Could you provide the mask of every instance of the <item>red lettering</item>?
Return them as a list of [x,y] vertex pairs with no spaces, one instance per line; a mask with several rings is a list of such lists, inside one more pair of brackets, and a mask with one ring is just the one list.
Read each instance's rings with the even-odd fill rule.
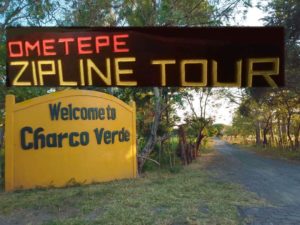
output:
[[91,46],[91,44],[89,43],[83,43],[83,41],[90,41],[91,39],[91,37],[78,37],[77,41],[78,43],[78,53],[81,54],[91,54],[93,53],[92,50],[89,50],[85,49],[85,50],[82,48],[90,48]]
[[37,41],[33,44],[29,43],[31,42],[25,41],[25,52],[26,56],[29,56],[29,51],[33,51],[35,49],[37,50],[37,54],[39,57],[41,53],[40,50],[40,43],[41,42]]
[[74,42],[74,38],[61,38],[57,41],[60,43],[64,43],[65,49],[65,55],[69,55],[69,44],[70,42]]
[[47,40],[43,40],[43,55],[46,56],[57,55],[55,54],[57,53],[50,50],[54,50],[54,46],[50,44],[52,44],[56,41],[53,39],[49,39]]
[[[8,44],[9,52],[9,56],[12,57],[21,57],[23,56],[23,52],[22,43],[21,41],[16,41],[14,42],[9,42]],[[13,49],[17,49],[16,48],[12,46],[16,46],[18,51],[19,52],[13,52]]]
[[100,47],[109,46],[109,37],[107,36],[97,36],[95,39],[95,43],[96,53],[99,53],[100,51]]
[[124,38],[128,38],[129,36],[128,34],[124,34],[122,35],[115,35],[113,36],[114,44],[114,52],[129,52],[129,49],[127,48],[119,48],[119,46],[125,46],[127,43],[123,41],[119,41],[118,39]]

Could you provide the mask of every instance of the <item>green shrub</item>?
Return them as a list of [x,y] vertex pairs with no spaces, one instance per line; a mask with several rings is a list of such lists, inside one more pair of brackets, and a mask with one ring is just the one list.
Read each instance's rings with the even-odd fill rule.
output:
[[176,165],[172,167],[170,167],[169,171],[174,174],[176,174],[180,172],[183,168],[183,166],[181,165]]

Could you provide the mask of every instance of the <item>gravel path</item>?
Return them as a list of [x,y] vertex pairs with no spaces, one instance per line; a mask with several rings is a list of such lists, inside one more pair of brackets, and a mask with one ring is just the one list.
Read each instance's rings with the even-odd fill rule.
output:
[[277,225],[294,224],[300,225],[300,163],[296,162],[292,162],[285,160],[272,159],[255,154],[255,153],[240,149],[223,141],[216,139],[215,142],[215,146],[219,154],[211,165],[213,170],[217,171],[221,178],[239,183],[246,187],[249,191],[256,192],[258,196],[262,197],[272,204],[272,207],[254,208],[240,208],[239,210],[241,217],[248,217],[252,218],[249,224],[262,225],[260,224]]

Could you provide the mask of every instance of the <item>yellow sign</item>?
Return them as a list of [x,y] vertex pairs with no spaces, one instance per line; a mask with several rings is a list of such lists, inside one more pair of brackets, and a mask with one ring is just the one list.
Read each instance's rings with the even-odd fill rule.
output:
[[5,167],[5,191],[42,187],[61,187],[77,183],[84,184],[126,178],[135,178],[137,173],[136,160],[136,125],[135,106],[134,101],[130,106],[113,96],[93,91],[69,90],[50,94],[15,104],[15,98],[12,94],[6,96]]

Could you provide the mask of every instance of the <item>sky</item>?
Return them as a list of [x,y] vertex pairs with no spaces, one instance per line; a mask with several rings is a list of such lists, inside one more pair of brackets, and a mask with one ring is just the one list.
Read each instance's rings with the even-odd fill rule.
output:
[[261,10],[255,7],[258,4],[258,3],[263,4],[269,1],[263,0],[265,1],[252,0],[252,4],[254,7],[250,8],[248,11],[247,16],[245,20],[241,20],[241,24],[239,25],[246,26],[263,26],[263,22],[259,20],[264,17],[264,12]]
[[[219,101],[221,103],[217,110],[209,110],[208,114],[209,114],[215,118],[215,123],[220,123],[228,125],[231,125],[234,111],[238,106],[237,104],[231,103],[226,100],[226,98],[220,98]],[[263,26],[263,22],[260,19],[264,17],[264,15],[263,11],[255,7],[256,4],[260,2],[261,3],[265,3],[268,1],[264,0],[265,1],[252,0],[252,5],[254,6],[253,8],[249,8],[245,19],[242,19],[243,16],[241,15],[237,17],[236,22],[232,22],[233,27],[234,26]],[[185,111],[190,111],[190,109],[187,105],[186,110],[178,110],[178,116],[179,114],[182,118]],[[196,111],[199,111],[199,104],[196,98],[193,103]],[[237,88],[230,88],[233,92],[237,91]]]

